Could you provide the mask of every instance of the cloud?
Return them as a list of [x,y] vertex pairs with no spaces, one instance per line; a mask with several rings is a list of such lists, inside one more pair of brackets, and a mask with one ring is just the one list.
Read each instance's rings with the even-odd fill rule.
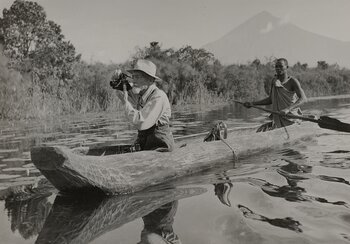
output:
[[263,34],[270,32],[276,28],[278,28],[280,26],[290,23],[290,15],[289,13],[280,18],[278,22],[273,23],[270,21],[267,23],[265,27],[260,30],[260,33],[264,33]]
[[259,31],[262,33],[267,33],[273,30],[274,28],[273,24],[270,22],[268,22],[266,26],[267,27],[265,27]]
[[290,23],[290,14],[289,13],[287,14],[281,18],[278,24],[281,26],[282,25]]

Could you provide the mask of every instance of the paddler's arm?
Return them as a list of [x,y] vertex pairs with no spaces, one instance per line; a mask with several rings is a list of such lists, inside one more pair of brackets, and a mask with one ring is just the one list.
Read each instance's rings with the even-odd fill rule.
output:
[[248,108],[249,108],[253,105],[268,105],[272,104],[272,101],[271,96],[269,96],[261,100],[257,101],[249,102],[245,102],[243,105]]
[[256,105],[268,105],[272,104],[272,97],[271,99],[272,91],[272,85],[270,88],[270,92],[269,96],[261,100],[257,101],[249,102],[245,102],[243,105],[247,108],[251,108],[252,104],[253,106]]
[[272,100],[270,96],[269,96],[266,98],[258,101],[252,102],[252,105],[268,105],[272,104]]
[[299,107],[301,105],[307,102],[307,98],[304,91],[301,86],[299,81],[297,79],[293,78],[290,79],[292,86],[292,91],[294,91],[298,97],[297,101],[290,106],[280,111],[283,114],[287,114],[294,109]]

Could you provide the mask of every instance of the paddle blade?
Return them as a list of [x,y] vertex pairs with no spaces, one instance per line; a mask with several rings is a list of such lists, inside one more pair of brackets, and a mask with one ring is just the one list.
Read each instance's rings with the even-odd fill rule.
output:
[[350,124],[344,123],[334,118],[333,118],[326,116],[321,116],[319,120],[318,121],[318,125],[322,128],[333,130],[350,133]]

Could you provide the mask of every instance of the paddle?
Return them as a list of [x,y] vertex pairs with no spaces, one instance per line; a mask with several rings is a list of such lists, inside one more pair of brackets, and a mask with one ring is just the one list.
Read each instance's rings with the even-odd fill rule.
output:
[[[251,107],[273,114],[275,114],[280,116],[294,119],[298,119],[315,123],[317,123],[319,127],[326,129],[334,130],[337,131],[346,132],[350,133],[350,124],[342,122],[334,118],[333,118],[326,116],[322,116],[318,119],[290,114],[286,114],[286,115],[279,112],[263,108],[259,106],[251,105]],[[244,103],[240,101],[234,100],[233,101],[235,102],[243,105]]]

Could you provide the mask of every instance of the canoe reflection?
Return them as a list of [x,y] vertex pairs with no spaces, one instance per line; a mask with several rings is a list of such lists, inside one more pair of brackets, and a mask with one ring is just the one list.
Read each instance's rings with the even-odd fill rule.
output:
[[176,212],[177,206],[177,200],[197,195],[203,194],[206,190],[205,188],[195,187],[185,188],[166,189],[158,191],[145,191],[129,195],[107,197],[86,195],[85,197],[57,196],[50,213],[46,220],[45,224],[35,243],[88,243],[107,232],[111,231],[135,219],[143,217],[145,227],[141,234],[141,243],[153,243],[151,242],[143,242],[143,237],[148,237],[144,240],[151,240],[154,236],[152,233],[162,236],[175,241],[170,243],[180,243],[177,236],[172,230],[173,218]]

